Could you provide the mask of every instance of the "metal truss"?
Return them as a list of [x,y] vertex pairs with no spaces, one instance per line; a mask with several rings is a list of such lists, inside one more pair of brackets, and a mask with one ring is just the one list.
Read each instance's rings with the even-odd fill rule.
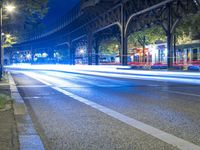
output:
[[[29,45],[35,48],[49,47],[53,47],[64,45],[66,44],[71,50],[70,51],[71,59],[75,59],[75,48],[78,44],[76,43],[86,44],[88,48],[88,64],[92,65],[92,49],[94,48],[96,53],[98,50],[98,41],[100,41],[107,37],[111,37],[111,35],[107,36],[101,36],[101,38],[96,38],[102,34],[102,33],[114,28],[113,36],[117,37],[121,44],[121,56],[122,64],[125,65],[127,64],[127,39],[130,34],[153,26],[158,25],[162,26],[166,33],[168,46],[168,67],[171,67],[172,63],[172,57],[173,53],[171,47],[173,34],[175,29],[177,25],[183,17],[200,12],[200,0],[115,0],[100,0],[96,3],[92,3],[95,2],[91,0],[87,5],[83,6],[84,2],[82,0],[83,4],[71,11],[54,29],[50,31],[35,37],[28,41],[20,44],[22,48],[23,47]],[[71,60],[71,63],[74,64],[74,60]]]

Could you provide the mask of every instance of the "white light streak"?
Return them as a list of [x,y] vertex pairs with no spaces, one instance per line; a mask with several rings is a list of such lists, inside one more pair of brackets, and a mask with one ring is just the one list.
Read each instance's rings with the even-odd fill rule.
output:
[[105,76],[121,78],[138,79],[153,80],[162,81],[164,80],[174,82],[182,82],[187,83],[200,84],[200,72],[182,72],[162,71],[150,71],[134,70],[130,70],[116,69],[118,68],[122,68],[122,66],[94,66],[78,65],[74,66],[66,65],[39,65],[21,64],[16,64],[11,66],[7,66],[7,68],[22,69],[39,70],[43,70],[62,71],[71,72],[87,74],[92,75]]

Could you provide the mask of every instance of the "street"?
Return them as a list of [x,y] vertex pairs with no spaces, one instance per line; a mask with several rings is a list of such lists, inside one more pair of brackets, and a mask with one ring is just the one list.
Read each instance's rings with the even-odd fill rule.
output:
[[39,0],[0,0],[0,7],[0,142],[0,150],[136,150],[200,150],[200,13],[200,0]]
[[96,150],[100,149],[107,150],[117,149],[126,150],[151,150],[160,149],[165,150],[174,149],[200,149],[200,85],[190,83],[172,82],[165,80],[151,80],[128,78],[124,78],[108,76],[89,75],[78,73],[72,73],[52,71],[37,71],[33,72],[25,71],[13,71],[12,74],[17,85],[18,89],[26,104],[33,120],[35,126],[44,144],[46,149],[53,150],[64,150],[68,149],[77,150]]

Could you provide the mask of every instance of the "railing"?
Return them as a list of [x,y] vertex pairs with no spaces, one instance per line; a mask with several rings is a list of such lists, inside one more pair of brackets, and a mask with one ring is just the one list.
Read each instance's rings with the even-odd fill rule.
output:
[[99,0],[82,0],[81,3],[81,10],[85,10],[84,9],[89,7],[94,6],[101,1]]

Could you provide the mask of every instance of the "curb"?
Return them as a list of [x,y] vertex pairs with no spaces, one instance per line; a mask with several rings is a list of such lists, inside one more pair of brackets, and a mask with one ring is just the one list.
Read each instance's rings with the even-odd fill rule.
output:
[[17,127],[19,140],[20,148],[20,150],[45,150],[45,149],[40,137],[35,129],[32,121],[22,97],[21,96],[17,88],[14,80],[13,79],[11,74],[9,73],[8,72],[8,77],[10,86],[11,96],[14,100],[13,109],[14,107],[14,114],[16,118]]

